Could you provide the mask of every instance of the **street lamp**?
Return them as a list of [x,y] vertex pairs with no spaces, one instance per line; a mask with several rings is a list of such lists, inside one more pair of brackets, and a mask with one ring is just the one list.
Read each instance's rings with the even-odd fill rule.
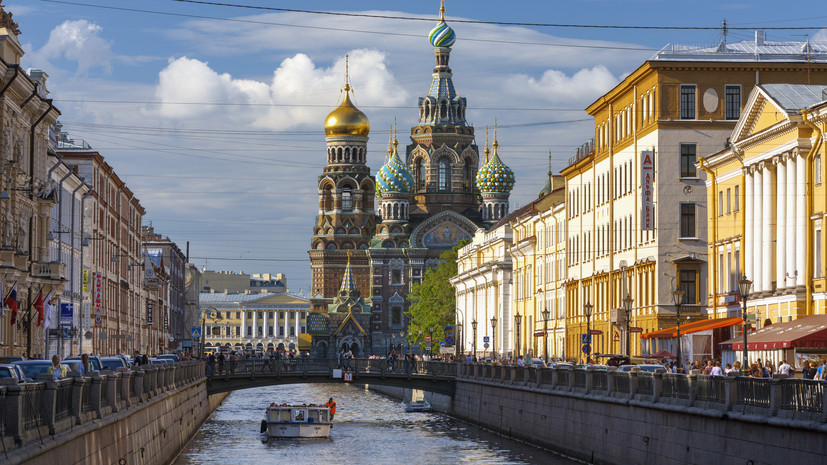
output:
[[454,354],[456,356],[461,354],[464,358],[464,341],[462,338],[462,328],[463,326],[461,322],[458,322],[456,325],[455,344],[459,350],[460,354]]
[[680,309],[683,302],[684,293],[681,289],[672,290],[672,297],[676,310],[676,333],[677,337],[676,342],[677,371],[682,373],[682,360],[681,339],[680,326],[681,320],[680,313]]
[[491,319],[492,331],[492,363],[496,358],[496,334],[497,318],[495,314]]
[[[203,360],[204,355],[204,351],[206,335],[205,328],[206,330],[206,321],[208,318],[213,320],[213,322],[217,321],[222,319],[221,315],[217,308],[213,307],[208,309],[202,309],[202,316],[201,314],[202,322],[201,341],[200,356]],[[215,310],[215,316],[212,316],[210,310]]]
[[515,317],[516,329],[516,357],[519,358],[520,354],[520,333],[522,317],[523,316],[516,312]]
[[476,343],[477,341],[477,322],[475,318],[471,323],[472,327],[473,336],[472,340],[473,354],[473,358],[476,359],[477,351]]
[[545,308],[542,313],[544,320],[544,354],[545,362],[548,363],[547,341],[547,337],[548,321],[550,315],[550,311],[546,308]]
[[631,312],[633,300],[627,292],[626,296],[623,300],[623,307],[625,312],[626,320],[626,355],[631,358],[630,332],[631,334]]
[[585,352],[587,356],[587,363],[590,357],[589,355],[591,351],[591,344],[590,317],[594,306],[587,301],[584,307],[584,314],[587,320],[587,341],[586,346],[589,350]]
[[740,294],[742,302],[743,335],[743,358],[742,371],[747,372],[749,368],[747,357],[748,357],[747,336],[747,325],[748,327],[747,318],[747,298],[751,290],[752,282],[744,274],[738,282]]

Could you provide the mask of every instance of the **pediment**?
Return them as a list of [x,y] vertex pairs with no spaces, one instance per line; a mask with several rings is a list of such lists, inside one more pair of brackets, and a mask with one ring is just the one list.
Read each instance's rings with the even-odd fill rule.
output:
[[759,86],[756,86],[751,93],[745,106],[742,111],[741,117],[733,131],[731,139],[731,143],[736,143],[778,125],[789,122],[789,116],[786,110]]
[[467,218],[453,211],[443,211],[433,216],[422,223],[411,233],[411,245],[414,247],[422,247],[434,249],[449,249],[459,244],[462,239],[471,239],[478,226]]

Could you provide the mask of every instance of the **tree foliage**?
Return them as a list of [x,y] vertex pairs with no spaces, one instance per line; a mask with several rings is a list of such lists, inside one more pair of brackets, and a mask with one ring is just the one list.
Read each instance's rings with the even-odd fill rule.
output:
[[413,284],[408,299],[411,303],[407,314],[409,318],[408,332],[410,345],[420,344],[424,349],[425,339],[433,327],[432,344],[432,351],[438,352],[439,342],[445,340],[444,326],[454,325],[456,320],[456,298],[455,291],[450,283],[450,279],[457,275],[458,268],[457,264],[458,250],[469,242],[463,241],[452,249],[441,254],[439,258],[443,263],[426,271],[421,282]]

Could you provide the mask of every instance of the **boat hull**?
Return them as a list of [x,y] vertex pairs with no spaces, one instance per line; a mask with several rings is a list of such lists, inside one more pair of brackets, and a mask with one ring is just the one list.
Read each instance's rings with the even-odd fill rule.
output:
[[272,438],[328,438],[330,434],[331,424],[319,423],[281,423],[269,422],[267,428],[268,435]]

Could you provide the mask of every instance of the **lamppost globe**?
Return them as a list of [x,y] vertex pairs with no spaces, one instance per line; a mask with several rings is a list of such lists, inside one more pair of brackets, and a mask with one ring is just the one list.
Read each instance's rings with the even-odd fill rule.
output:
[[522,315],[516,312],[515,317],[516,329],[516,345],[515,349],[516,353],[516,357],[520,357],[520,331],[521,327]]
[[473,355],[474,359],[476,359],[477,353],[476,349],[477,335],[477,322],[475,318],[471,323],[472,327],[472,343]]
[[682,372],[682,358],[681,339],[680,326],[681,320],[680,313],[680,309],[683,302],[684,292],[679,289],[672,290],[672,299],[676,309],[676,348],[677,368],[678,372]]
[[628,293],[623,300],[623,307],[625,312],[626,320],[626,355],[631,358],[631,348],[630,343],[631,339],[630,335],[631,331],[631,312],[633,300]]
[[[592,315],[593,306],[588,300],[584,307],[584,315],[586,316],[587,324],[587,339],[588,343],[586,344],[590,353],[591,350],[591,343],[590,345],[591,340],[590,319],[591,313]],[[589,355],[587,353],[587,363],[589,359]]]
[[497,320],[498,322],[496,315],[495,315],[491,317],[492,333],[492,360],[496,360],[496,332]]
[[548,361],[547,333],[548,327],[548,320],[550,315],[550,311],[546,308],[542,312],[544,323],[544,332],[543,336],[544,340],[544,357],[546,364]]

